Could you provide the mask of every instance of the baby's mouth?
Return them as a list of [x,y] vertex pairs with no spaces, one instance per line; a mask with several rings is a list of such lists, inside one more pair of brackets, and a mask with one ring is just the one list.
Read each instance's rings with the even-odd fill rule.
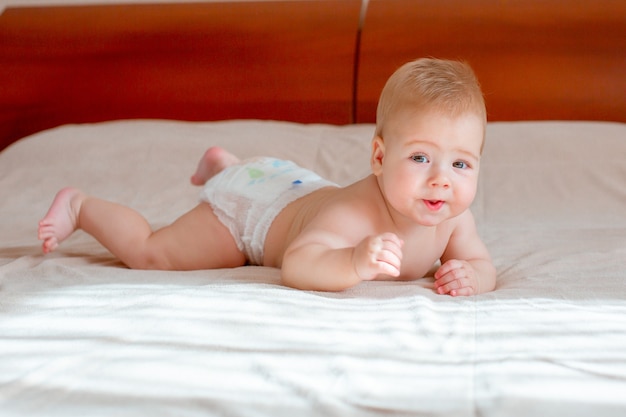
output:
[[427,208],[432,211],[437,211],[442,207],[445,202],[442,200],[424,200],[424,202]]

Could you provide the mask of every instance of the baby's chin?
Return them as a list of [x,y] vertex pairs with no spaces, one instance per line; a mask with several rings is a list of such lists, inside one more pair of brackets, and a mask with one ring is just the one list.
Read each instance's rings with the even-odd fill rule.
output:
[[420,226],[427,227],[435,227],[441,225],[454,219],[461,215],[464,211],[460,213],[439,213],[431,215],[423,216],[425,215],[418,216],[414,219],[414,223]]

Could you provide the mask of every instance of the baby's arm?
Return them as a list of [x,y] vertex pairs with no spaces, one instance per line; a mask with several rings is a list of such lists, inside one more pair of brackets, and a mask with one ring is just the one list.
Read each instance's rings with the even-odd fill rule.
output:
[[495,288],[496,278],[496,272],[487,249],[478,234],[472,213],[468,210],[459,217],[458,223],[451,235],[446,249],[441,259],[442,264],[435,274],[435,288],[438,293],[455,296],[464,295],[472,295],[491,291]]
[[402,247],[403,243],[395,234],[389,233],[366,237],[353,247],[348,240],[340,235],[324,230],[309,230],[301,235],[287,250],[284,256],[282,267],[282,280],[285,285],[304,290],[331,291],[340,291],[351,287],[364,280],[372,280],[382,274],[393,276],[399,276],[402,256]]

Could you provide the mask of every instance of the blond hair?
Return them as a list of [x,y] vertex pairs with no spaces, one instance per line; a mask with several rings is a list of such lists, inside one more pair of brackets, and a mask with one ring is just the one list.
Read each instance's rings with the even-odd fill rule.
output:
[[376,117],[376,135],[382,137],[384,126],[390,115],[407,108],[418,110],[426,108],[442,111],[454,117],[469,112],[476,114],[486,123],[486,110],[483,95],[478,81],[471,67],[466,62],[428,58],[422,58],[405,64],[393,73],[385,85],[379,99]]

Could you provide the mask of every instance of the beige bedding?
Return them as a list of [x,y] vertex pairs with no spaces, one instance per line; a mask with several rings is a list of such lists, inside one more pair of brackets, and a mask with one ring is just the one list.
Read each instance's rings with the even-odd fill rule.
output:
[[68,184],[139,209],[155,227],[170,222],[197,202],[199,190],[188,183],[198,158],[208,146],[221,145],[241,156],[268,155],[291,159],[343,185],[367,174],[372,125],[334,126],[252,121],[207,122],[127,121],[55,128],[22,140],[0,153],[0,416],[388,416],[624,416],[626,407],[626,124],[594,122],[525,122],[489,124],[479,190],[473,209],[498,271],[497,291],[465,299],[434,294],[429,277],[411,282],[368,282],[341,293],[305,292],[280,286],[277,270],[259,267],[187,272],[151,272],[128,270],[82,231],[75,234],[55,253],[42,256],[36,237],[37,223],[59,188]]

